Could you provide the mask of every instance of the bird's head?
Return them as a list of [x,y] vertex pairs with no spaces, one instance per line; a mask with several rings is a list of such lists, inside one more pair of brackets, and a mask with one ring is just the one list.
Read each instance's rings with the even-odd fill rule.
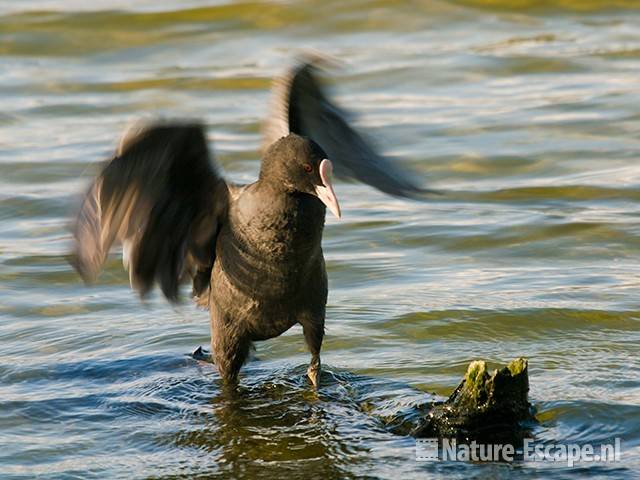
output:
[[290,134],[274,142],[267,150],[263,158],[260,176],[261,181],[267,181],[276,188],[289,192],[300,192],[313,195],[320,199],[336,217],[341,218],[340,207],[332,185],[332,164],[321,147],[312,140],[295,134]]

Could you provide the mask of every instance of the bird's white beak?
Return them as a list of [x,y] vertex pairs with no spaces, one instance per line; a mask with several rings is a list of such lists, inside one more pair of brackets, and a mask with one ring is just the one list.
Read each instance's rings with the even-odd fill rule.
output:
[[319,169],[320,177],[323,185],[314,187],[316,195],[338,219],[341,217],[341,212],[339,204],[332,186],[331,179],[333,168],[332,163],[329,159],[324,159],[320,162]]

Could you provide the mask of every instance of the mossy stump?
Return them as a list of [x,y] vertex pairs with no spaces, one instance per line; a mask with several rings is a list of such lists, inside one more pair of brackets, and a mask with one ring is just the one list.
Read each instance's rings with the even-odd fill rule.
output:
[[412,433],[415,437],[426,437],[455,438],[459,441],[469,441],[473,440],[486,443],[504,443],[521,441],[525,431],[523,424],[534,421],[531,406],[528,401],[529,382],[528,377],[528,361],[524,358],[518,358],[502,368],[489,372],[485,361],[473,361],[469,366],[463,380],[446,401],[433,406],[421,423]]

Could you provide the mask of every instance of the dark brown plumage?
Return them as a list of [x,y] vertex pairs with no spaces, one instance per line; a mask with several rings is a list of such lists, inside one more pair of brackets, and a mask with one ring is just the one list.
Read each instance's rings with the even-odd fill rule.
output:
[[346,122],[344,114],[328,100],[314,76],[314,66],[307,62],[277,83],[274,112],[266,126],[264,151],[259,181],[242,187],[231,184],[222,179],[208,150],[203,126],[195,122],[156,123],[125,136],[115,157],[108,162],[87,193],[74,226],[75,248],[71,261],[86,282],[94,281],[113,243],[122,242],[132,287],[144,295],[158,282],[167,299],[177,301],[180,281],[192,278],[194,298],[210,311],[214,360],[223,379],[234,382],[253,342],[273,338],[300,322],[312,357],[307,375],[318,386],[327,294],[327,277],[321,245],[326,206],[339,217],[340,209],[331,182],[332,159],[338,170],[393,195],[414,197],[425,192],[409,180],[408,175],[379,154]]

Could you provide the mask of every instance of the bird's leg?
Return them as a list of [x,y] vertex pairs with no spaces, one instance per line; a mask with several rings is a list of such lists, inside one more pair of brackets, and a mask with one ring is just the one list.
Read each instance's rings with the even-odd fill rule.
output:
[[237,383],[238,374],[241,368],[248,356],[251,346],[250,338],[241,331],[231,322],[226,322],[224,317],[219,317],[212,314],[211,323],[211,332],[212,336],[211,343],[216,366],[223,380],[228,383],[233,384]]
[[224,381],[233,384],[237,383],[237,378],[240,370],[247,358],[251,347],[251,343],[248,339],[242,338],[227,338],[223,341],[217,341],[212,338],[212,344],[214,352],[215,363],[221,376]]
[[312,354],[312,358],[307,371],[307,375],[316,390],[319,386],[319,380],[321,369],[321,362],[319,354]]
[[321,366],[320,354],[324,333],[324,318],[319,319],[315,319],[305,319],[302,323],[305,340],[310,351],[311,355],[311,360],[307,371],[307,375],[316,390],[319,385]]

